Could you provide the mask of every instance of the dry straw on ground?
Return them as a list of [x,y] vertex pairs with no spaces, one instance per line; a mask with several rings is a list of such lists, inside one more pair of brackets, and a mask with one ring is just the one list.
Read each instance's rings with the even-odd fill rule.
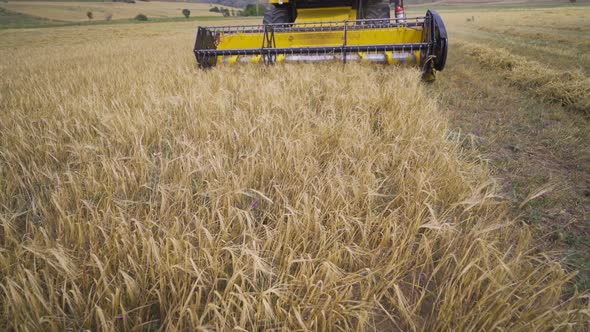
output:
[[545,100],[559,103],[563,105],[585,113],[590,115],[590,81],[581,70],[575,71],[565,71],[557,69],[553,69],[541,63],[508,52],[500,48],[490,48],[477,44],[466,42],[462,42],[458,44],[481,63],[491,69],[503,71],[507,79],[515,85],[523,89],[533,91],[536,95]]
[[118,39],[95,46],[45,47],[2,51],[7,60],[0,70],[0,265],[0,298],[3,328],[25,330],[195,329],[199,328],[260,330],[277,328],[321,330],[383,329],[388,330],[577,330],[588,328],[589,307],[583,298],[563,299],[562,289],[570,277],[558,263],[534,251],[526,228],[508,219],[485,166],[462,155],[459,144],[447,140],[446,122],[413,70],[355,65],[340,66],[322,65],[220,68],[205,72],[195,71],[193,59],[178,41],[160,38],[158,43],[129,43]]

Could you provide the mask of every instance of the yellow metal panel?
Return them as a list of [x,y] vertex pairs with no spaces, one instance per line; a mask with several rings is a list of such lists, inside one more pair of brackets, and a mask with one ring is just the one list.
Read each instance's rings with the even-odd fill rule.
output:
[[[382,28],[365,26],[361,29],[348,28],[346,39],[346,45],[352,46],[359,45],[389,45],[394,44],[417,43],[422,42],[422,28],[401,26],[389,28]],[[331,31],[285,32],[275,32],[274,37],[277,48],[306,47],[322,46],[335,47],[344,45],[344,31],[343,26],[341,30]],[[229,49],[257,49],[262,47],[264,38],[262,33],[238,33],[234,34],[223,34],[219,36],[217,50]],[[401,52],[381,52],[381,56],[369,53],[358,53],[362,62],[380,62],[392,64],[403,62],[420,64],[420,51],[405,50]],[[217,60],[221,63],[252,62],[261,62],[262,56],[241,57],[237,56],[220,56]],[[318,11],[314,9],[306,14],[305,19],[309,20],[320,19]],[[331,11],[332,15],[344,15],[351,12],[349,7],[342,7],[338,10]],[[280,62],[286,57],[280,54],[275,61]]]
[[[421,28],[400,27],[391,28],[367,28],[360,30],[348,30],[346,45],[396,44],[405,43],[418,43],[422,41],[422,32]],[[344,34],[342,29],[338,31],[322,31],[300,32],[275,32],[275,37],[276,47],[297,47],[320,46],[339,46],[344,44]],[[221,50],[228,49],[250,49],[261,48],[263,45],[263,33],[258,33],[254,34],[250,33],[239,33],[235,34],[220,35],[217,49]]]
[[356,20],[356,10],[352,9],[349,5],[345,7],[334,7],[318,8],[298,9],[297,14],[296,23],[304,22],[312,22],[333,21]]

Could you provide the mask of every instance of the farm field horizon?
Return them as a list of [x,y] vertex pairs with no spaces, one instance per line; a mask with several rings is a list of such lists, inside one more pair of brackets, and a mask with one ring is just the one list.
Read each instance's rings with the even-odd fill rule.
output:
[[[259,23],[262,18],[212,18],[181,21],[45,27],[30,17],[73,22],[77,12],[24,12],[27,29],[0,28],[0,330],[264,330],[268,329],[422,331],[445,330],[547,330],[584,331],[590,329],[590,83],[590,5],[572,5],[450,6],[451,1],[435,5],[449,30],[450,48],[447,66],[430,85],[420,80],[420,71],[410,67],[339,63],[220,66],[205,71],[198,69],[192,51],[197,26]],[[209,4],[150,3],[159,7],[149,17],[175,18],[179,9],[194,4],[195,16],[205,16]],[[428,4],[408,5],[410,15],[423,15]],[[0,4],[12,13],[21,1]]]
[[211,17],[222,17],[221,13],[209,11],[215,6],[219,8],[237,9],[232,7],[202,3],[180,2],[161,2],[155,1],[145,2],[139,1],[135,3],[86,1],[79,2],[73,1],[12,1],[4,3],[0,3],[0,7],[13,12],[47,20],[69,22],[82,22],[91,21],[87,16],[87,12],[92,12],[93,16],[92,20],[103,21],[108,15],[112,20],[131,19],[139,14],[143,14],[150,18],[162,19],[163,18],[178,18],[183,17],[182,10],[189,9],[192,16]]

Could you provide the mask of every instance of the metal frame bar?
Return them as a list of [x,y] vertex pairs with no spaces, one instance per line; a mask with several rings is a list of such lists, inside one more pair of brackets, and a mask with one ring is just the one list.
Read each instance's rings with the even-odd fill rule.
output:
[[265,50],[276,49],[276,45],[274,33],[274,27],[269,25],[265,25],[264,28],[263,43],[259,54],[264,54],[264,64],[274,64],[276,61],[277,54],[273,54],[271,53],[265,52]]
[[345,65],[346,63],[346,58],[347,54],[346,50],[347,42],[347,33],[348,21],[344,21],[343,38],[342,52],[340,53],[343,53],[343,61]]
[[213,56],[253,55],[264,55],[262,56],[285,54],[317,54],[340,53],[365,52],[380,52],[395,51],[418,50],[427,50],[431,45],[431,43],[410,43],[412,44],[361,45],[331,46],[305,47],[275,48],[243,49],[235,49],[217,50],[213,49],[195,50],[195,55],[204,57]]
[[388,19],[356,20],[338,21],[306,22],[298,23],[259,24],[247,25],[209,26],[202,26],[199,28],[206,29],[213,33],[233,34],[242,33],[264,33],[266,26],[273,27],[275,32],[304,32],[331,31],[343,29],[343,22],[348,22],[348,29],[353,30],[357,30],[371,28],[394,28],[400,26],[409,27],[424,26],[427,17],[415,17],[413,18],[405,18],[406,22],[397,22],[401,19],[392,18]]

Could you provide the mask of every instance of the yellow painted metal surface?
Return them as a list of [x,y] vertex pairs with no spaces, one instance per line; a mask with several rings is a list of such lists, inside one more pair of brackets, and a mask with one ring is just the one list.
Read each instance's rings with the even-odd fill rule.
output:
[[[356,10],[349,6],[342,7],[314,8],[298,9],[296,23],[306,23],[306,27],[312,27],[325,21],[339,22],[331,25],[342,28],[334,31],[274,32],[275,47],[280,48],[307,47],[337,47],[345,44],[349,46],[376,45],[386,45],[408,43],[418,43],[422,41],[422,28],[401,26],[389,28],[382,28],[365,25],[360,29],[345,21],[356,20]],[[350,54],[346,58],[365,62],[376,62],[393,64],[402,62],[416,64],[420,64],[420,51],[405,50],[398,52],[383,52],[377,53],[365,52]],[[264,33],[240,33],[231,34],[222,34],[218,36],[217,50],[232,49],[258,49],[263,47],[264,39]],[[296,58],[300,61],[319,59],[342,59],[342,55],[296,55],[277,55],[276,62],[288,61]],[[218,56],[218,63],[232,64],[237,62],[256,63],[262,61],[262,56]],[[347,23],[346,42],[344,36],[344,27]],[[271,0],[270,3],[278,3],[278,0]]]
[[[392,44],[411,43],[419,43],[422,39],[422,31],[420,27],[406,27],[400,26],[392,28],[366,28],[355,30],[348,30],[346,44],[351,45]],[[342,29],[337,31],[286,32],[275,32],[274,36],[277,48],[290,47],[329,46],[341,46],[344,42],[344,33]],[[254,49],[263,47],[263,33],[237,33],[220,35],[217,48],[218,50],[231,49]]]
[[[372,28],[368,26],[361,29],[347,30],[346,45],[370,45],[379,44],[383,45],[409,43],[418,43],[422,41],[422,27],[408,27],[402,26],[391,28]],[[337,47],[344,45],[344,29],[333,31],[287,32],[275,32],[274,36],[277,48],[327,46]],[[257,49],[263,47],[263,33],[239,33],[220,35],[217,49]],[[402,62],[420,64],[420,51],[406,50],[402,52],[380,52],[384,57],[383,61],[392,64]],[[260,56],[219,56],[218,63],[258,62],[263,58]],[[358,53],[361,60],[365,61],[380,60],[370,53]],[[275,59],[279,62],[284,60],[286,56],[280,55]]]
[[356,10],[349,6],[344,7],[334,7],[318,8],[298,9],[296,22],[298,23],[302,22],[309,23],[318,22],[333,21],[356,20]]

